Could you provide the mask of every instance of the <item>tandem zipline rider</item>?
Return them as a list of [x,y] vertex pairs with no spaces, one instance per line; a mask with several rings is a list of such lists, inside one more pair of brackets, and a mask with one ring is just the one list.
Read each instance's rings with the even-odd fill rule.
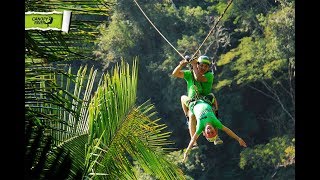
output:
[[[206,88],[198,81],[196,81],[195,76],[202,76],[210,89],[211,90],[212,83],[213,79],[212,74],[207,73],[208,69],[208,66],[201,67],[201,63],[205,62],[206,64],[210,64],[208,56],[201,56],[196,60],[190,60],[190,62],[185,60],[180,61],[178,66],[174,70],[172,74],[174,77],[183,78],[186,80],[188,89],[188,96],[182,96],[181,99],[182,106],[185,114],[188,114],[189,120],[189,130],[191,139],[187,148],[184,154],[184,162],[186,159],[187,155],[191,148],[195,145],[197,140],[202,133],[206,138],[209,142],[213,142],[216,144],[217,140],[222,142],[218,136],[218,129],[219,129],[225,132],[230,136],[239,142],[240,146],[247,147],[246,143],[231,130],[228,127],[224,126],[216,116],[213,109],[213,105],[215,100],[214,95],[211,99],[206,96],[201,95]],[[188,63],[192,64],[193,69],[184,71],[181,69]],[[203,93],[207,95],[209,93]]]
[[[188,128],[189,128],[190,137],[192,137],[195,131],[196,118],[195,118],[194,114],[190,113],[189,106],[190,102],[200,99],[207,101],[212,107],[217,117],[218,111],[218,105],[216,99],[211,91],[212,91],[213,83],[214,79],[214,75],[213,71],[209,71],[212,64],[208,56],[203,55],[198,58],[198,60],[193,59],[190,63],[186,60],[181,60],[177,66],[173,71],[172,74],[174,77],[181,78],[185,79],[187,86],[187,95],[181,95],[181,102],[182,108],[187,119]],[[218,134],[214,141],[213,141],[215,145],[224,143],[219,137]],[[191,65],[188,70],[182,70],[188,63]],[[197,146],[196,142],[193,146]],[[185,59],[189,59],[188,57]]]
[[[216,144],[222,143],[222,140],[219,139],[217,135],[217,128],[225,132],[230,136],[239,142],[240,146],[247,147],[246,143],[232,131],[228,127],[224,126],[216,116],[212,108],[217,102],[212,93],[210,93],[212,97],[209,101],[205,98],[197,98],[189,100],[187,99],[186,101],[181,97],[182,106],[185,113],[185,116],[188,110],[190,115],[196,119],[193,124],[192,121],[188,122],[189,124],[189,130],[191,138],[190,142],[184,154],[184,162],[186,158],[189,151],[196,142],[201,133],[205,136],[207,140]],[[152,22],[144,12],[137,1],[133,0],[142,13],[149,22],[154,28],[161,36],[183,59],[180,63],[187,64],[191,62],[194,63],[195,58],[198,53],[200,49],[211,34],[227,10],[230,6],[234,0],[230,0],[226,7],[205,38],[198,48],[191,57],[185,56],[178,51],[168,40],[158,29]],[[200,56],[198,62],[205,62],[204,58]],[[187,102],[186,107],[184,107],[185,102]],[[191,72],[192,77],[195,76]],[[194,129],[196,130],[191,130],[191,128]]]

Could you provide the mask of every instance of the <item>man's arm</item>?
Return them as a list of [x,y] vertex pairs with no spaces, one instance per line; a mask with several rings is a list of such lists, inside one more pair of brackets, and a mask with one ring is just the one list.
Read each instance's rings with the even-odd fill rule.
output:
[[233,138],[239,142],[240,146],[247,147],[246,143],[239,137],[231,130],[227,127],[223,125],[222,128],[222,130],[228,134],[229,136]]
[[174,77],[183,78],[184,78],[184,74],[182,70],[181,69],[189,62],[185,60],[181,60],[179,63],[179,65],[173,70],[172,74]]

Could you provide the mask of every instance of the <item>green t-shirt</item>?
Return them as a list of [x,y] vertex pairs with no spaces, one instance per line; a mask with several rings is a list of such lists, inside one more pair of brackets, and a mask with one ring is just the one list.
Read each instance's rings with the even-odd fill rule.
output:
[[213,82],[214,78],[214,76],[212,72],[209,71],[205,73],[204,76],[206,77],[207,81],[208,82],[200,82],[200,83],[202,87],[202,94],[200,95],[208,95],[210,92],[211,94]]
[[196,130],[196,134],[199,135],[204,131],[206,124],[209,123],[214,127],[220,129],[222,129],[223,125],[216,117],[210,105],[201,99],[190,103],[190,109],[195,116],[197,120]]
[[[213,73],[209,72],[205,73],[204,77],[205,76],[207,80],[207,82],[201,82],[195,81],[194,80],[192,76],[192,72],[189,70],[184,70],[184,79],[185,79],[187,83],[187,87],[188,97],[192,98],[196,95],[196,91],[199,95],[207,95],[210,93],[211,93],[214,76]],[[193,84],[193,80],[194,82]]]

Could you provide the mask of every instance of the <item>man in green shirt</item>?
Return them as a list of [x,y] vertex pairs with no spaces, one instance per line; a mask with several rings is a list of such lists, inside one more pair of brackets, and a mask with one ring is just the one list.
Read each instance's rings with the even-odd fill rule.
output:
[[[187,60],[182,60],[179,64],[174,70],[172,74],[174,77],[183,78],[187,81],[187,90],[188,96],[184,95],[181,96],[181,102],[183,111],[189,122],[188,123],[190,136],[192,137],[195,132],[196,124],[196,120],[194,115],[190,112],[188,107],[189,103],[197,99],[202,99],[211,93],[214,76],[209,70],[211,62],[207,56],[201,56],[196,60],[192,60],[190,63],[193,69],[192,71],[188,70],[180,70],[189,63]],[[215,139],[214,144],[220,144],[224,142],[219,138]],[[209,103],[213,104],[215,100],[214,97]]]

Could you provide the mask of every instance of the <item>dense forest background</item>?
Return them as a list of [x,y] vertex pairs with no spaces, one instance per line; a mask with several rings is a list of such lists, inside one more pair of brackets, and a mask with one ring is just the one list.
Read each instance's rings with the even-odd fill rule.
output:
[[[67,56],[60,54],[53,56],[49,53],[44,52],[40,55],[47,58],[49,64],[56,66],[69,65],[74,69],[78,69],[84,65],[97,69],[97,76],[101,76],[115,68],[116,64],[124,61],[133,64],[137,58],[138,79],[137,84],[137,103],[141,104],[147,101],[153,104],[161,123],[165,124],[172,135],[168,138],[174,143],[168,146],[173,149],[168,155],[172,162],[181,168],[188,179],[295,179],[295,0],[234,0],[197,55],[208,55],[217,66],[213,68],[214,76],[214,82],[213,91],[219,103],[219,115],[222,123],[227,126],[246,141],[248,148],[243,148],[226,134],[220,132],[220,136],[224,143],[216,146],[199,137],[199,149],[191,151],[188,162],[182,163],[182,153],[189,143],[190,139],[180,102],[180,96],[187,93],[185,81],[171,76],[173,70],[182,58],[161,36],[142,14],[135,1],[113,0],[106,0],[107,8],[89,16],[85,12],[72,15],[70,35],[62,35],[58,36],[66,42],[66,37],[77,37],[77,41],[73,41],[67,44],[68,52],[78,52]],[[193,55],[224,11],[230,1],[222,0],[139,0],[138,2],[148,17],[177,50],[184,55]],[[27,54],[35,49],[36,43],[31,42],[36,33],[28,32],[26,38]],[[77,22],[95,22],[85,29],[74,28]],[[139,179],[155,179],[140,170]],[[26,1],[26,11],[39,9],[32,6],[32,1]],[[68,9],[72,6],[76,9],[81,9],[82,4],[74,5],[62,6],[59,9]],[[97,82],[92,86],[99,86]],[[138,163],[135,168],[140,169]]]

